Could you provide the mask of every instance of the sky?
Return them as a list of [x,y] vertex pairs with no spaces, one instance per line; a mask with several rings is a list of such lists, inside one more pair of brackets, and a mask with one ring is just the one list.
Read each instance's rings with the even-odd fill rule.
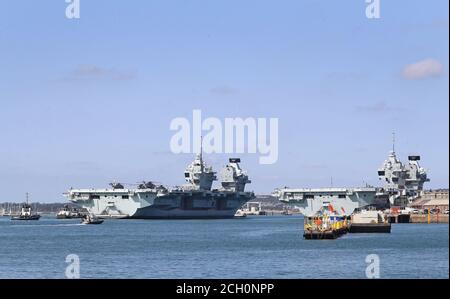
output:
[[[376,173],[392,147],[392,131],[396,133],[396,153],[405,163],[409,154],[419,154],[431,180],[425,188],[446,188],[449,184],[449,59],[449,2],[445,0],[421,1],[410,0],[380,1],[380,19],[367,19],[365,0],[334,1],[296,0],[273,1],[257,0],[186,0],[144,1],[80,0],[80,19],[67,19],[65,13],[67,3],[63,0],[0,0],[0,202],[24,200],[25,192],[30,192],[32,201],[64,202],[63,192],[72,187],[104,187],[113,180],[129,184],[149,179],[168,185],[184,184],[184,169],[195,155],[172,153],[169,144],[174,132],[169,129],[171,121],[178,117],[192,118],[193,109],[200,109],[204,118],[279,118],[278,162],[267,165],[258,164],[260,154],[241,154],[242,166],[248,173],[253,183],[246,188],[259,193],[268,193],[279,187],[349,187],[367,184],[381,186]],[[208,154],[203,158],[218,171],[226,164],[229,154]]]

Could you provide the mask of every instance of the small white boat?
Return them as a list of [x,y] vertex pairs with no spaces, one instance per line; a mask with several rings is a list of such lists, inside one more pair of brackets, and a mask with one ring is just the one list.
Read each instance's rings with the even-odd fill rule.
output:
[[247,214],[243,212],[244,211],[240,209],[238,210],[237,211],[234,216],[236,218],[242,218],[247,217]]
[[90,214],[89,214],[82,218],[82,224],[100,224],[104,222],[105,221],[99,218],[94,215]]

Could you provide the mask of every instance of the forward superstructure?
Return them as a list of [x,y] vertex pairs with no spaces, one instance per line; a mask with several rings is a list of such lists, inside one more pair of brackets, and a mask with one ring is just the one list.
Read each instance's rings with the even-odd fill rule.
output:
[[429,181],[426,170],[419,165],[420,156],[416,155],[412,156],[408,156],[408,163],[404,164],[398,159],[394,150],[392,150],[389,154],[388,158],[378,170],[379,179],[385,183],[380,193],[389,197],[390,204],[397,206],[404,207],[422,194],[424,183]]

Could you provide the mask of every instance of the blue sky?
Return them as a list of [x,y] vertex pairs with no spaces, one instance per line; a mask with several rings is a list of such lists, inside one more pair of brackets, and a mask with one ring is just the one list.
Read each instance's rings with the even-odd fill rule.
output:
[[[103,187],[112,180],[134,183],[146,178],[174,186],[183,183],[183,170],[194,156],[188,154],[176,155],[170,152],[169,142],[174,132],[169,130],[170,121],[176,117],[192,118],[192,109],[201,109],[204,117],[279,117],[279,161],[272,165],[258,165],[258,155],[242,155],[243,163],[253,182],[249,188],[259,193],[271,192],[276,186],[328,187],[332,176],[335,186],[357,186],[366,182],[378,186],[377,170],[391,149],[391,132],[395,130],[397,137],[397,152],[403,161],[410,154],[420,154],[431,179],[426,188],[448,187],[449,171],[448,4],[447,0],[419,1],[405,0],[381,1],[381,19],[366,19],[364,0],[338,1],[267,1],[203,0],[131,1],[81,0],[81,19],[71,21],[65,17],[66,2],[62,0],[22,1],[1,0],[0,21],[0,175],[1,201],[21,201],[28,190],[33,200],[45,202],[65,201],[61,194],[70,187]],[[206,159],[218,171],[226,162],[226,155],[206,155]]]

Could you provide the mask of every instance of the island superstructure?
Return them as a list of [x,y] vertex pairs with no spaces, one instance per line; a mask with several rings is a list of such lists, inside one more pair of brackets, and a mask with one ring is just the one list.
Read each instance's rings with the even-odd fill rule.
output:
[[120,183],[111,184],[111,188],[105,189],[70,189],[67,194],[68,199],[74,203],[86,209],[94,215],[103,218],[129,218],[152,219],[188,219],[211,218],[232,218],[241,206],[255,197],[254,193],[245,191],[245,185],[251,182],[246,174],[239,165],[240,159],[229,159],[229,163],[225,166],[221,173],[222,180],[220,189],[212,189],[213,182],[217,179],[216,174],[211,167],[206,165],[200,152],[186,170],[184,174],[186,181],[185,185],[169,188],[149,182],[144,182],[136,188],[126,188]]
[[378,170],[379,179],[384,182],[384,187],[379,191],[379,196],[387,196],[391,205],[403,207],[407,206],[411,202],[422,194],[424,183],[430,181],[427,175],[427,171],[419,165],[420,156],[416,155],[412,156],[408,156],[408,163],[404,164],[399,160],[398,161],[394,148],[389,154],[388,158]]

